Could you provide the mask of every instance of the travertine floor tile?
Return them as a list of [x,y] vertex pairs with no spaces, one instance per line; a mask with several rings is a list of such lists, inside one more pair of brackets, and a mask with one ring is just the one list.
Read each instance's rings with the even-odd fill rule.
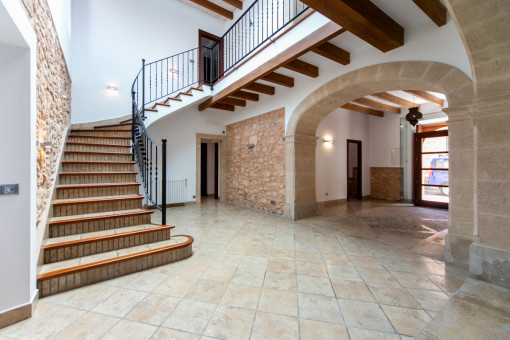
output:
[[233,283],[261,287],[264,281],[265,271],[261,270],[246,268],[238,268],[231,281]]
[[399,334],[395,334],[385,333],[374,331],[357,328],[351,327],[348,330],[350,337],[351,340],[400,340]]
[[248,256],[244,256],[239,265],[239,267],[246,268],[248,268],[260,270],[266,270],[268,261],[268,258],[266,257]]
[[269,288],[282,290],[297,291],[297,278],[296,274],[290,273],[285,273],[273,272],[267,271],[265,277],[264,288]]
[[149,272],[142,272],[139,276],[127,283],[124,287],[125,288],[137,290],[147,292],[151,292],[165,280],[168,276],[164,274],[161,274]]
[[199,340],[200,336],[198,335],[184,332],[171,329],[160,327],[152,337],[151,340],[186,340]]
[[224,282],[201,280],[197,280],[192,288],[188,292],[185,296],[185,298],[193,300],[204,301],[202,302],[218,303],[220,300],[227,285],[228,284]]
[[386,332],[395,332],[392,326],[381,309],[378,304],[349,300],[339,299],[341,310],[345,319],[345,322],[348,327],[358,327]]
[[287,291],[282,291],[264,288],[261,293],[259,305],[258,310],[262,311],[288,315],[294,316],[298,316],[298,311],[297,296],[295,292]]
[[432,291],[416,289],[410,289],[409,287],[408,291],[425,310],[430,311],[434,311],[438,312],[444,307],[449,300],[449,296],[442,292],[436,291]]
[[180,300],[176,298],[162,295],[153,294],[149,295],[124,318],[135,321],[147,323],[159,326],[168,316]]
[[301,340],[314,340],[318,339],[325,340],[348,340],[349,338],[346,327],[344,326],[334,324],[315,321],[300,319],[300,326]]
[[297,273],[298,275],[302,275],[322,277],[328,277],[327,273],[323,264],[321,264],[310,262],[300,261],[296,261]]
[[229,282],[233,276],[235,272],[236,268],[235,267],[231,267],[215,266],[211,265],[204,273],[200,279],[207,280],[226,282]]
[[110,331],[101,338],[103,340],[116,340],[120,339],[131,340],[137,340],[150,339],[151,337],[156,331],[158,327],[142,323],[126,320],[122,320],[114,326]]
[[261,289],[258,287],[239,285],[231,283],[227,288],[220,303],[223,305],[251,309],[256,309],[258,304]]
[[440,290],[440,288],[432,282],[424,275],[415,273],[399,272],[392,271],[391,273],[404,287],[411,288],[415,288],[431,290]]
[[89,340],[98,339],[106,333],[121,319],[113,317],[89,312],[71,324],[61,332],[51,339],[61,340],[78,339]]
[[[70,307],[81,309],[89,310],[96,306],[99,303],[103,301],[113,293],[118,290],[118,288],[109,286],[101,285],[92,285],[88,286],[74,290],[69,291],[70,297],[60,302],[60,304]],[[57,294],[56,297],[57,297],[61,294]]]
[[427,323],[431,321],[431,317],[423,310],[403,308],[402,307],[388,306],[381,306],[395,328],[398,333],[405,335],[412,336],[416,336],[423,330]]
[[367,268],[359,268],[358,270],[360,274],[367,283],[371,283],[385,285],[400,286],[399,282],[395,280],[391,274],[385,269],[380,270]]
[[274,272],[289,273],[295,273],[296,271],[296,265],[294,260],[275,258],[271,258],[269,261],[267,270],[270,271]]
[[255,311],[251,311],[224,306],[219,306],[213,315],[204,333],[204,335],[210,336],[223,339],[249,339],[252,327],[255,317]]
[[300,318],[333,323],[343,325],[344,323],[338,304],[335,298],[308,294],[303,294],[298,294],[299,304],[299,314]]
[[189,332],[202,334],[211,316],[215,310],[217,305],[203,302],[183,299],[174,309],[174,310],[163,324],[164,327],[166,327]]
[[181,277],[175,276],[171,276],[160,284],[152,293],[160,294],[177,297],[183,297],[187,293],[197,280],[193,278]]
[[312,294],[329,296],[334,297],[335,295],[329,278],[298,275],[297,277],[298,283],[298,293],[305,293]]
[[374,295],[376,299],[379,304],[391,305],[403,307],[416,308],[421,308],[419,304],[403,289],[398,287],[369,284],[368,286]]
[[117,317],[123,317],[144,299],[149,293],[138,291],[130,290],[122,288],[118,290],[91,310],[94,312],[109,315]]
[[342,280],[344,280],[361,281],[362,280],[355,267],[351,264],[349,265],[326,265],[327,270],[330,278]]
[[331,282],[335,292],[336,297],[344,299],[349,299],[370,302],[375,302],[374,298],[367,286],[364,282],[332,279]]
[[253,326],[251,339],[254,340],[281,339],[299,339],[299,328],[298,319],[294,317],[258,312]]

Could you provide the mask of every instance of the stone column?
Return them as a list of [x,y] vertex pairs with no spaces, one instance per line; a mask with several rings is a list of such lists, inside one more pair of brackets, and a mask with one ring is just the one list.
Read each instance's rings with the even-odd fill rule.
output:
[[316,136],[304,135],[296,135],[290,136],[286,136],[286,193],[285,216],[293,220],[297,220],[316,215],[317,211],[316,196],[315,168]]
[[474,241],[470,247],[470,255],[469,268],[472,276],[501,286],[510,287],[510,92],[505,94],[476,100],[470,105],[474,121],[475,171],[476,180],[475,203],[475,220]]
[[449,183],[450,191],[449,214],[449,229],[446,238],[446,250],[445,252],[446,262],[467,267],[469,263],[469,248],[473,240],[473,235],[475,226],[474,211],[474,185],[475,179],[474,175],[473,124],[473,119],[470,114],[470,109],[467,105],[462,107],[450,108],[444,110],[449,116],[448,126],[449,134]]

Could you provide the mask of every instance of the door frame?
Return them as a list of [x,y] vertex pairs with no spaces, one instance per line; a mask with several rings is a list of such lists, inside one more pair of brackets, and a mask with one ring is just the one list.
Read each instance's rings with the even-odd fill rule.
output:
[[[202,71],[202,58],[201,54],[202,50],[201,41],[202,37],[212,40],[220,41],[221,38],[215,35],[200,29],[198,31],[198,41],[199,51],[198,55],[199,63],[198,67],[199,66],[198,70],[199,74],[199,79]],[[220,42],[219,46],[219,50],[220,60],[223,60],[224,53],[223,52],[223,42]],[[223,74],[223,63],[219,62],[219,66],[218,70],[219,74]],[[213,82],[213,84],[222,78],[224,76],[221,76]],[[204,82],[200,81],[199,84],[207,84]]]
[[200,194],[201,190],[201,143],[208,141],[218,142],[219,154],[219,174],[218,178],[219,182],[219,197],[220,201],[226,201],[227,183],[227,176],[226,135],[221,135],[206,134],[196,133],[196,173],[195,194],[196,204],[201,204],[201,198]]
[[347,149],[347,171],[346,175],[347,187],[347,202],[350,199],[349,194],[349,145],[350,143],[357,144],[358,148],[357,151],[358,165],[357,188],[357,192],[356,199],[361,200],[362,200],[362,142],[361,140],[357,140],[347,139],[346,147]]
[[435,208],[448,209],[449,203],[426,201],[422,200],[421,195],[421,169],[423,168],[422,164],[421,149],[421,140],[424,138],[437,137],[448,136],[448,130],[442,130],[440,131],[434,131],[414,133],[413,138],[413,197],[413,204],[417,206],[422,206]]

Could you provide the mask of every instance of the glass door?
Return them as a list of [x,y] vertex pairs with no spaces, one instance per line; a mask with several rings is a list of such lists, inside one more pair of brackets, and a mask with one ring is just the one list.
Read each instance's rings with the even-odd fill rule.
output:
[[419,133],[415,133],[415,151],[414,180],[415,204],[418,205],[442,208],[448,208],[449,198],[449,163],[448,140],[448,130],[443,131],[439,131]]

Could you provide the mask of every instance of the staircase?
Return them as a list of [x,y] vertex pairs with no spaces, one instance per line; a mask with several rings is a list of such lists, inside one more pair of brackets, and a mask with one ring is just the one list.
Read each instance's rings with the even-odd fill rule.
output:
[[189,236],[169,236],[173,226],[151,224],[152,210],[142,208],[143,196],[139,194],[140,184],[136,180],[135,164],[132,160],[131,145],[131,121],[126,121],[116,125],[97,126],[92,129],[71,130],[65,149],[62,164],[62,170],[59,174],[59,184],[56,188],[56,198],[52,203],[53,216],[49,221],[49,235],[44,244],[43,251],[44,263],[38,275],[37,282],[40,298],[87,285],[177,261],[191,255],[193,238]]

